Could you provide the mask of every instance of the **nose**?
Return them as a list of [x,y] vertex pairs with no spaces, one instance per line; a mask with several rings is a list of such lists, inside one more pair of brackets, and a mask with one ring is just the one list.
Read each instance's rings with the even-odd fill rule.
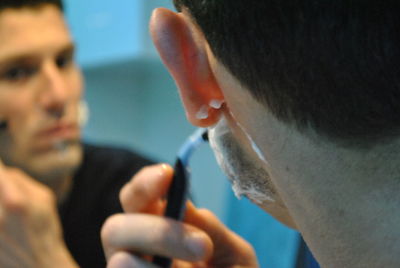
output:
[[57,117],[61,117],[64,112],[65,107],[69,97],[68,90],[67,81],[62,69],[59,68],[55,63],[50,61],[43,64],[42,69],[42,73],[44,81],[43,86],[40,97],[41,99],[41,103],[45,110],[52,115]]

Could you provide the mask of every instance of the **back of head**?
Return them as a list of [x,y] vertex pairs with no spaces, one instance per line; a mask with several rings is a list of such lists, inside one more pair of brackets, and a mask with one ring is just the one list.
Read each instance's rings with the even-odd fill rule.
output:
[[397,64],[400,60],[400,32],[397,28],[400,24],[399,5],[394,1],[350,0],[299,0],[293,1],[271,0],[201,0],[174,0],[177,10],[186,9],[202,30],[215,56],[238,80],[280,120],[296,125],[300,130],[311,129],[330,140],[349,146],[368,146],[400,135],[400,69]]
[[24,8],[35,8],[47,4],[55,5],[57,7],[62,11],[63,9],[63,5],[62,0],[1,0],[0,3],[0,12],[6,9],[11,8],[15,9]]

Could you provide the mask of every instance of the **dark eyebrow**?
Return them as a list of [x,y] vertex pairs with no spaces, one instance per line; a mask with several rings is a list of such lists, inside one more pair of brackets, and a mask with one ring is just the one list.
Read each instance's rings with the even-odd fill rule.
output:
[[74,54],[76,49],[76,47],[74,43],[71,43],[69,44],[58,52],[57,54]]
[[[34,61],[37,56],[33,51],[32,52],[28,52],[24,54],[21,54],[13,56],[13,55],[0,60],[0,67],[9,65],[22,63]],[[55,54],[56,56],[64,54],[69,54],[73,55],[76,49],[76,47],[74,43],[69,43],[57,51],[56,52]]]

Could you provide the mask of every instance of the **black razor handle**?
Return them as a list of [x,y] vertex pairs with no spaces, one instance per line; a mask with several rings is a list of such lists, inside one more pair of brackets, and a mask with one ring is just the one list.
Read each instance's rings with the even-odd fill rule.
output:
[[[174,170],[174,174],[167,196],[167,204],[164,216],[176,220],[181,220],[183,216],[185,205],[187,193],[188,185],[188,172],[185,168],[179,157],[175,163]],[[161,256],[154,256],[153,263],[163,268],[168,268],[171,266],[172,260],[169,258]]]

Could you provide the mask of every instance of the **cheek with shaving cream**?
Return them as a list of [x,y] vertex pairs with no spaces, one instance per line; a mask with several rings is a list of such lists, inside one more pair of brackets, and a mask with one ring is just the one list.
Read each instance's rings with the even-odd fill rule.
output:
[[236,180],[234,180],[232,184],[232,188],[236,197],[240,200],[242,196],[245,196],[249,199],[255,203],[259,205],[263,205],[266,201],[271,203],[276,202],[275,198],[273,196],[272,191],[267,194],[260,191],[253,185],[248,186],[244,187]]
[[269,176],[265,169],[249,159],[243,151],[233,136],[226,122],[226,118],[221,118],[221,120],[213,127],[209,129],[209,140],[217,161],[220,167],[231,181],[232,183],[232,188],[235,194],[240,199],[243,195],[259,205],[268,202],[275,202],[276,198],[276,191],[269,179]]
[[89,108],[87,102],[83,100],[81,100],[78,107],[78,125],[81,127],[85,126],[89,118],[90,113],[89,112]]
[[245,135],[250,144],[253,150],[257,155],[260,160],[265,164],[268,165],[268,163],[262,152],[250,135],[244,128],[236,119],[232,112],[229,112],[231,117],[234,119],[236,124]]

